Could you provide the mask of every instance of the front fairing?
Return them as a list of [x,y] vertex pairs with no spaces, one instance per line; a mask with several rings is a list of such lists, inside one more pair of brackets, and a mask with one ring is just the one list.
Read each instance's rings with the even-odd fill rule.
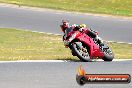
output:
[[89,47],[90,47],[90,52],[89,53],[91,58],[98,57],[103,57],[104,55],[104,54],[100,49],[98,45],[94,43],[93,39],[89,37],[89,36],[84,33],[83,32],[80,36],[76,37],[76,39],[82,42]]

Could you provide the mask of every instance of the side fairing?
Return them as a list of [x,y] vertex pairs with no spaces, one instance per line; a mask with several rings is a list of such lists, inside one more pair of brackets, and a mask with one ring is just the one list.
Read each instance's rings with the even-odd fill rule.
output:
[[101,51],[98,45],[96,45],[92,39],[93,38],[91,38],[85,34],[81,34],[83,35],[78,36],[77,39],[84,43],[86,45],[90,48],[89,52],[90,58],[99,57],[105,56],[104,55],[102,51]]

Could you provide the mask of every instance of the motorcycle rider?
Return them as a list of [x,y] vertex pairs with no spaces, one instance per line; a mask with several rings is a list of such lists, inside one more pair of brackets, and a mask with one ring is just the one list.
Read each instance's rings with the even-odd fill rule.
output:
[[81,31],[85,33],[92,38],[93,38],[98,42],[100,46],[104,44],[101,42],[103,42],[101,38],[99,37],[98,36],[96,31],[92,30],[87,28],[85,24],[83,24],[79,25],[79,26],[75,24],[70,26],[70,24],[68,20],[62,20],[62,25],[60,25],[61,29],[62,30],[64,34],[63,38],[64,44],[66,47],[69,43],[69,42],[65,40],[66,36],[67,36],[66,31],[71,30],[71,29],[75,31],[77,30]]
[[82,24],[78,27],[80,28],[79,31],[82,31],[92,38],[93,38],[97,41],[100,46],[104,45],[103,44],[103,40],[99,37],[98,36],[98,32],[87,28],[85,24]]

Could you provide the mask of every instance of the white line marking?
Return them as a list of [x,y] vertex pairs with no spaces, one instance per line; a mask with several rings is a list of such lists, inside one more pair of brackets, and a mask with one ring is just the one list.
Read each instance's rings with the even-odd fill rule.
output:
[[[74,61],[71,61],[71,60],[17,60],[17,61],[0,61],[0,63],[50,62],[50,63],[54,63],[54,62],[74,62]],[[113,61],[128,61],[128,60],[132,60],[132,59],[115,59]],[[94,61],[99,61],[99,62],[104,60],[99,59]],[[78,61],[81,62],[81,61]],[[77,62],[75,61],[75,62]]]
[[[132,44],[132,43],[128,42],[121,42],[113,41],[109,41],[107,42],[111,42],[115,43],[113,42],[118,43],[123,43],[128,44]],[[106,41],[107,41],[107,40],[106,39]]]
[[66,62],[66,60],[17,60],[15,61],[0,61],[0,63],[15,63],[28,62]]
[[[31,32],[44,33],[52,35],[62,36],[62,34],[58,34],[50,33],[42,32],[36,31],[32,31]],[[115,43],[113,42],[118,43],[123,43],[128,44],[132,44],[131,42],[121,42],[115,41],[111,41],[103,40],[108,42],[112,42]],[[30,31],[30,30],[23,29],[26,31]]]
[[[113,59],[113,61],[127,61],[132,60],[132,59]],[[98,59],[96,60],[95,58],[95,61],[104,61],[102,59]]]

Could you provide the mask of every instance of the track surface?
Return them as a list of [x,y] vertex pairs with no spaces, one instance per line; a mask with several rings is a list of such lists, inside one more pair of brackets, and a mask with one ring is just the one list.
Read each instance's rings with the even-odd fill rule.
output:
[[[54,63],[36,62],[20,62],[4,63],[0,63],[0,88],[79,88],[81,87],[77,84],[75,79],[77,71],[77,67],[81,64],[88,74],[89,73],[99,73],[103,74],[114,73],[112,74],[119,73],[124,73],[132,75],[132,61],[115,61],[111,62],[90,62],[86,63],[76,62],[66,62]],[[82,87],[84,88],[130,88],[132,87],[132,83],[128,84],[87,84]]]
[[[24,62],[0,63],[0,88],[80,88],[80,86],[76,83],[75,78],[76,74],[76,70],[79,65],[82,64],[85,69],[86,69],[87,73],[122,73],[126,73],[132,75],[132,61],[116,61],[112,62],[92,62],[88,63],[74,62],[51,63],[37,62]],[[0,27],[15,28],[24,29],[28,29],[33,31],[46,32],[52,33],[61,34],[60,30],[59,29],[60,20],[63,19],[68,19],[73,23],[79,24],[81,23],[85,23],[94,29],[99,31],[101,33],[101,37],[106,40],[116,41],[123,42],[131,42],[132,44],[132,34],[131,36],[132,30],[132,20],[115,18],[109,17],[103,17],[90,15],[86,15],[69,13],[65,13],[53,11],[35,11],[27,9],[10,7],[0,6]],[[132,87],[132,83],[128,84],[94,84],[84,85],[84,88],[130,88]]]
[[44,10],[40,11],[32,10],[27,8],[26,10],[25,8],[2,6],[0,4],[0,27],[15,28],[24,29],[28,29],[33,31],[46,32],[60,34],[62,34],[59,27],[61,19],[69,19],[71,22],[72,25],[74,23],[77,24],[85,23],[86,24],[93,29],[98,31],[99,32],[101,37],[105,40],[123,42],[127,42],[132,43],[132,19],[126,19],[107,17],[96,16],[90,15],[78,14],[72,13],[60,12],[48,10]]

